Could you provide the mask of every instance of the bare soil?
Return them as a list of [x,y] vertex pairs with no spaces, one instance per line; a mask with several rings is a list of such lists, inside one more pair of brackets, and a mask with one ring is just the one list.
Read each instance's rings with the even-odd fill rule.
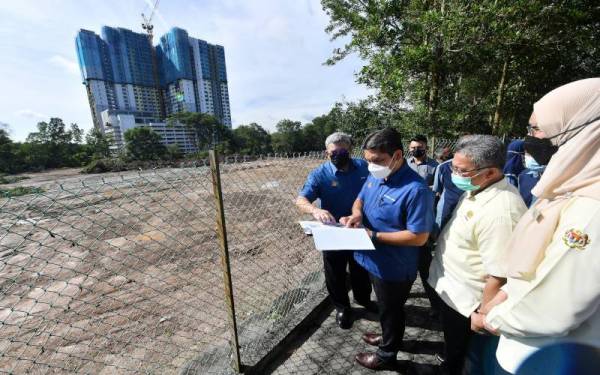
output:
[[[216,214],[210,169],[202,167],[81,176],[76,168],[27,175],[29,179],[5,186],[34,186],[44,188],[44,193],[0,200],[0,371],[16,373],[178,373],[193,364],[200,369],[225,370],[223,363],[229,363],[229,327],[216,225]],[[299,217],[293,202],[309,171],[322,161],[316,159],[299,158],[295,159],[271,159],[222,166],[222,181],[236,312],[242,346],[242,360],[249,364],[262,356],[319,295],[322,286],[320,257],[297,224]]]

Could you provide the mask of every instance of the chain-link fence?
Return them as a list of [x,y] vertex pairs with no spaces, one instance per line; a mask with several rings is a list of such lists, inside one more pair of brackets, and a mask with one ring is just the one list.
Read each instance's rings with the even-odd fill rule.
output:
[[[301,155],[225,159],[220,166],[221,189],[227,235],[217,227],[218,207],[209,162],[199,162],[193,167],[134,172],[43,182],[34,194],[0,199],[0,373],[223,373],[232,372],[232,361],[236,356],[229,302],[234,305],[241,361],[246,366],[254,365],[277,345],[325,297],[321,257],[297,223],[301,216],[294,205],[294,201],[309,172],[324,161],[324,154],[320,152]],[[224,292],[224,273],[229,269],[234,293]],[[228,243],[228,262],[224,262],[219,239]]]

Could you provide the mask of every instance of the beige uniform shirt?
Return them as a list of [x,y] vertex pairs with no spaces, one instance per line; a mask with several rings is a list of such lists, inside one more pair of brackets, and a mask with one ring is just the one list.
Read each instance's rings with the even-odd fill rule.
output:
[[515,225],[527,209],[516,188],[505,179],[503,179],[475,195],[468,193],[462,196],[452,217],[439,236],[433,260],[431,264],[428,282],[436,291],[445,303],[467,318],[476,310],[482,299],[486,275],[506,277],[506,265],[507,245]]
[[527,281],[510,278],[502,289],[508,294],[508,299],[491,310],[486,319],[487,323],[502,333],[497,352],[498,361],[506,371],[514,372],[527,356],[544,345],[559,341],[577,341],[600,347],[600,200],[573,196],[563,209],[558,227],[533,280]]

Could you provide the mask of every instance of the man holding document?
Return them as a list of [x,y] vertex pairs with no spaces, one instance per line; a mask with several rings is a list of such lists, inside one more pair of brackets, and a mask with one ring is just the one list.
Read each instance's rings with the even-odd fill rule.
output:
[[393,369],[396,365],[396,354],[401,349],[405,326],[404,306],[417,273],[420,247],[426,243],[433,224],[433,196],[423,179],[405,163],[400,134],[392,129],[383,129],[368,136],[363,145],[364,155],[368,163],[369,176],[352,207],[352,215],[340,218],[340,222],[348,227],[365,227],[375,247],[375,251],[355,251],[354,256],[356,261],[368,271],[377,298],[382,334],[365,333],[362,338],[367,343],[379,347],[376,353],[358,353],[355,358],[358,363],[369,369]]
[[[348,134],[336,132],[326,138],[326,151],[330,160],[315,169],[310,173],[304,186],[300,192],[296,202],[301,211],[312,215],[315,219],[327,224],[335,224],[340,218],[351,213],[353,203],[361,189],[368,175],[367,164],[363,160],[351,158],[352,139]],[[346,282],[346,269],[349,265],[351,285],[355,301],[369,310],[376,309],[375,304],[370,300],[371,288],[368,272],[355,262],[352,251],[342,250],[322,251],[323,257],[326,286],[330,297],[337,311],[336,322],[343,329],[349,329],[352,324],[351,311]],[[320,198],[321,207],[316,207],[311,203]]]

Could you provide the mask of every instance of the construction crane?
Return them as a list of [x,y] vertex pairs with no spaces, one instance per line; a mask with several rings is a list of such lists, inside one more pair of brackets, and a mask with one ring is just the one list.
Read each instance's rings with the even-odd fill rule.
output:
[[152,64],[153,75],[155,86],[156,92],[158,97],[159,105],[159,117],[164,118],[166,114],[164,97],[162,89],[160,85],[160,81],[158,73],[158,65],[156,53],[155,49],[153,45],[153,28],[152,19],[158,6],[159,0],[156,0],[153,5],[151,9],[150,15],[146,17],[143,12],[141,15],[143,20],[142,24],[142,28],[146,31],[148,40],[150,45]]
[[150,16],[146,17],[143,12],[141,15],[143,20],[142,24],[142,28],[146,31],[149,40],[152,45],[153,37],[153,28],[152,19],[158,6],[159,0],[156,0],[152,8],[151,9]]

